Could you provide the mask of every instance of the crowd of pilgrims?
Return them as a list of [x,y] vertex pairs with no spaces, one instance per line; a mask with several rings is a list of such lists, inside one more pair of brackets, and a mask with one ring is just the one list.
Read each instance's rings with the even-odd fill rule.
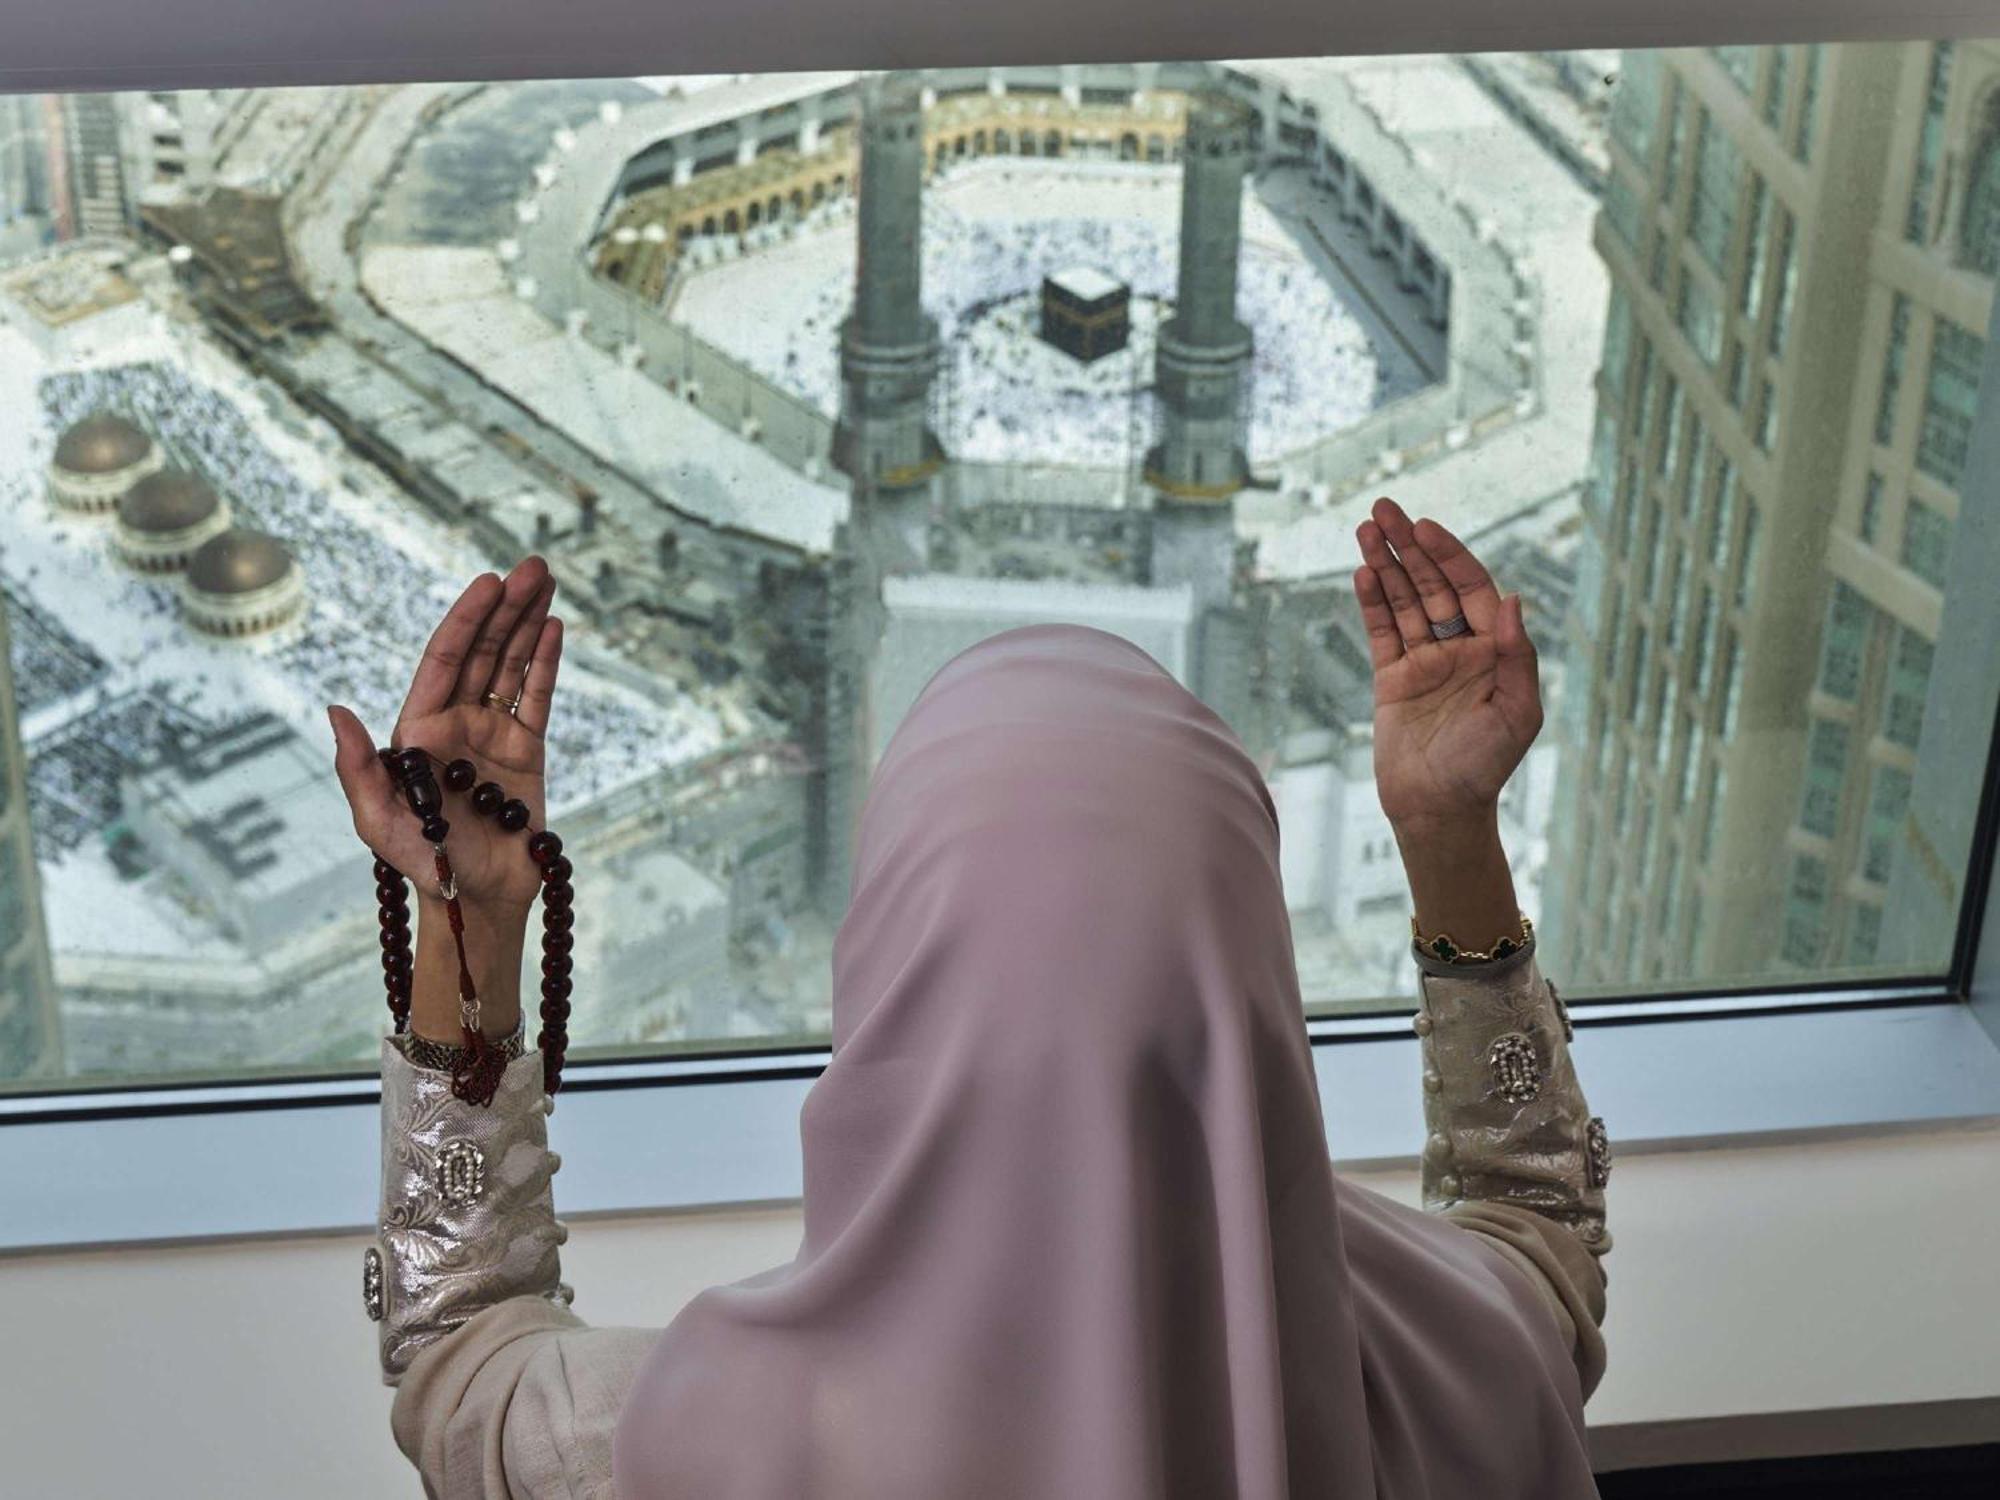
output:
[[[120,568],[116,594],[129,660],[111,660],[35,604],[24,586],[11,586],[6,594],[17,695],[24,713],[86,693],[92,700],[30,749],[29,781],[37,848],[45,857],[71,848],[116,821],[121,774],[145,767],[190,735],[205,735],[270,702],[255,676],[274,673],[317,721],[318,705],[340,701],[353,707],[376,734],[386,739],[422,648],[446,607],[468,579],[415,558],[327,500],[325,490],[279,461],[234,403],[169,364],[152,362],[50,374],[40,383],[50,439],[95,410],[122,414],[164,447],[170,463],[198,471],[230,504],[235,524],[264,530],[286,542],[306,582],[307,612],[263,642],[213,642],[212,667],[199,681],[147,680],[148,662],[160,648],[190,641],[173,580],[129,573],[104,550],[104,566]],[[672,734],[664,713],[625,697],[573,690],[561,696],[549,733],[551,798],[559,805],[582,801],[660,757]],[[26,479],[9,484],[11,504],[33,503]]]
[[[1067,461],[1116,465],[1151,428],[1151,327],[1170,313],[1177,289],[1178,249],[1175,226],[1147,219],[1034,214],[1039,172],[985,162],[976,168],[984,181],[1021,197],[1020,217],[958,211],[944,193],[927,193],[923,215],[922,302],[938,322],[951,384],[945,445],[955,456],[972,461]],[[1303,258],[1246,241],[1239,260],[1237,315],[1253,332],[1248,441],[1253,458],[1269,463],[1367,415],[1378,401],[1381,377],[1367,333],[1317,271]],[[804,314],[778,329],[747,323],[725,343],[760,374],[829,412],[839,409],[838,328],[853,306],[850,273],[828,276]],[[1074,266],[1096,267],[1130,287],[1135,340],[1130,350],[1084,365],[1035,347],[1042,278]]]

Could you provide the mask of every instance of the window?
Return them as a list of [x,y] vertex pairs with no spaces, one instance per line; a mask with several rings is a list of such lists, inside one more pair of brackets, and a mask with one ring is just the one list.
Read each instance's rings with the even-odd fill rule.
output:
[[1836,580],[1829,602],[1818,687],[1829,696],[1852,702],[1858,694],[1865,650],[1875,612],[1864,596],[1844,581]]
[[1705,363],[1714,366],[1720,357],[1722,323],[1720,311],[1699,277],[1684,269],[1681,279],[1677,320],[1680,330]]
[[1730,551],[1730,542],[1736,541],[1736,465],[1726,458],[1717,458],[1716,463],[1716,506],[1708,518],[1708,559],[1719,568]]
[[[1418,62],[1081,64],[1056,89],[1050,61],[958,69],[910,113],[925,173],[902,208],[938,341],[935,378],[911,370],[940,458],[927,565],[866,595],[847,473],[899,467],[884,435],[847,429],[838,329],[854,303],[860,232],[854,78],[810,71],[707,79],[693,103],[660,78],[473,83],[421,110],[353,115],[367,152],[267,91],[222,91],[218,131],[172,183],[129,127],[186,108],[181,94],[47,95],[0,117],[0,595],[11,640],[0,758],[27,775],[0,785],[0,871],[28,850],[37,884],[0,878],[0,977],[35,959],[32,1043],[0,1039],[0,1091],[15,1092],[47,1037],[64,1087],[367,1071],[379,1028],[368,858],[342,829],[317,706],[348,700],[384,738],[410,661],[457,581],[534,549],[563,571],[573,645],[553,736],[552,823],[571,844],[581,892],[572,1059],[821,1047],[849,835],[873,759],[929,673],[981,635],[1055,611],[1126,633],[1227,715],[1283,797],[1304,998],[1316,1017],[1379,1009],[1408,933],[1317,888],[1335,850],[1390,857],[1335,754],[1367,721],[1343,689],[1354,663],[1318,634],[1342,557],[1304,523],[1395,451],[1468,506],[1502,581],[1534,592],[1566,729],[1549,735],[1560,788],[1509,810],[1508,847],[1547,857],[1551,939],[1598,930],[1602,891],[1567,874],[1576,830],[1620,864],[1619,923],[1664,912],[1673,859],[1716,956],[1751,954],[1741,923],[1777,923],[1792,871],[1701,867],[1747,831],[1841,823],[1828,889],[1859,889],[1880,760],[1910,776],[1912,806],[1977,804],[1909,757],[1932,674],[1927,620],[1966,612],[1943,588],[1945,557],[1991,550],[1968,464],[1985,333],[1946,268],[1907,246],[1909,159],[1882,162],[1890,202],[1843,199],[1842,95],[1875,74],[1793,46],[1627,52],[1608,95],[1610,168],[1601,206],[1518,118],[1461,137],[1400,106]],[[142,571],[86,473],[56,510],[50,460],[100,408],[241,525],[272,533],[299,585],[290,620],[187,614],[187,568]],[[1253,104],[1288,158],[1340,169],[1252,171],[1215,220],[1239,245],[1234,307],[1256,350],[1242,395],[1185,397],[1154,379],[1159,314],[1176,303],[1188,98],[1205,91]],[[1146,459],[1166,441],[1210,477],[1239,449],[1262,488],[1229,499],[1235,636],[1207,652],[1152,579],[1171,572]],[[1892,141],[1935,162],[1929,214],[1951,244],[1986,136],[1964,53],[1947,79],[1928,40],[1906,53]],[[1130,342],[1086,360],[1041,337],[1042,278],[1095,265],[1130,296]],[[1358,291],[1326,268],[1353,244],[1362,205],[1431,260],[1428,286]],[[1506,351],[1515,339],[1596,365],[1599,408],[1513,402]],[[1534,263],[1601,275],[1608,295],[1578,309],[1553,284],[1516,306],[1521,225]],[[287,794],[253,818],[209,767],[227,763]],[[1835,794],[1815,718],[1846,725],[1846,782]],[[1780,982],[1774,931],[1730,982]],[[1846,305],[1856,337],[1807,339],[1806,316]],[[1667,990],[1696,979],[1673,946],[1646,941]],[[230,870],[203,853],[232,818],[249,842]],[[1852,921],[1842,905],[1820,959],[1836,979]],[[1949,105],[1921,141],[1929,68]],[[1840,545],[1864,510],[1878,555]],[[1430,325],[1438,277],[1452,287],[1450,327]],[[2000,555],[1953,561],[1977,590]],[[1140,76],[1152,116],[1125,150]],[[1592,958],[1589,979],[1612,992],[1632,978]],[[207,199],[189,180],[265,186]],[[1860,441],[1901,402],[1885,448]],[[1935,644],[1940,684],[1962,642]]]
[[1756,85],[1758,48],[1753,46],[1718,46],[1711,49],[1718,61],[1740,89],[1748,94],[1754,91]]
[[1786,961],[1803,966],[1814,965],[1819,961],[1826,934],[1826,922],[1830,888],[1827,862],[1816,856],[1801,854],[1795,858],[1786,908],[1782,953]]
[[1919,742],[1934,649],[1927,639],[1906,627],[1899,627],[1884,705],[1883,734],[1891,741],[1914,749]]
[[1620,172],[1614,170],[1609,174],[1604,199],[1606,217],[1615,231],[1636,252],[1641,243],[1641,204],[1639,196],[1632,186]]
[[1760,538],[1760,512],[1756,499],[1752,498],[1746,503],[1742,540],[1737,556],[1734,596],[1735,607],[1741,608],[1747,605],[1750,585],[1756,571]]
[[1944,117],[1949,91],[1954,43],[1942,40],[1932,47],[1923,121],[1920,130],[1910,198],[1905,221],[1905,237],[1916,244],[1928,241],[1933,199],[1944,135]]
[[1732,139],[1714,127],[1709,114],[1703,109],[1698,128],[1694,171],[1695,185],[1689,211],[1689,235],[1700,254],[1718,273],[1722,268],[1730,239],[1738,186],[1742,175],[1741,157]]
[[1683,392],[1676,377],[1669,375],[1662,399],[1662,434],[1655,458],[1655,473],[1667,474],[1678,451],[1682,430],[1683,406]]
[[1699,626],[1694,639],[1692,667],[1696,695],[1705,699],[1710,683],[1710,672],[1716,623],[1715,597],[1713,591],[1705,587],[1702,591]]
[[1727,633],[1722,672],[1722,707],[1718,725],[1718,737],[1725,742],[1733,739],[1740,701],[1742,664],[1737,633],[1732,630]]
[[1658,197],[1663,204],[1674,205],[1678,203],[1680,166],[1685,156],[1688,111],[1685,93],[1676,75],[1668,80],[1669,100],[1668,112],[1669,120],[1663,164],[1659,182]]
[[1918,469],[1950,486],[1956,486],[1965,461],[1977,399],[1985,340],[1941,317],[1935,322],[1931,359],[1916,459]]
[[1622,408],[1632,335],[1629,299],[1623,287],[1614,285],[1609,298],[1602,365],[1602,375],[1611,410],[1615,413]]
[[1863,874],[1872,881],[1886,885],[1891,875],[1896,843],[1908,806],[1912,782],[1909,772],[1894,765],[1882,765],[1875,768],[1869,806],[1867,838]]
[[1681,513],[1691,523],[1699,508],[1699,501],[1707,460],[1707,430],[1697,415],[1690,415],[1688,421],[1689,443],[1689,455],[1681,470]]
[[1813,721],[1808,739],[1808,758],[1805,797],[1800,822],[1807,831],[1831,839],[1837,830],[1842,784],[1845,776],[1848,745],[1848,727],[1836,721],[1823,719]]
[[1859,522],[1859,533],[1863,542],[1874,543],[1879,532],[1881,509],[1884,488],[1881,476],[1871,471],[1867,477],[1862,509]]
[[1889,334],[1879,390],[1875,424],[1875,443],[1887,446],[1893,439],[1897,404],[1906,354],[1910,315],[1909,299],[1902,292],[1896,292],[1892,306]]
[[1790,47],[1774,46],[1769,48],[1770,60],[1769,73],[1764,97],[1763,118],[1765,125],[1774,131],[1781,128],[1787,90]]
[[1791,302],[1796,283],[1797,267],[1794,251],[1794,220],[1788,212],[1782,214],[1778,240],[1777,262],[1778,266],[1776,292],[1769,329],[1768,348],[1771,355],[1776,358],[1782,354]]
[[1754,324],[1759,317],[1763,285],[1767,270],[1765,258],[1771,211],[1771,197],[1762,177],[1752,175],[1748,220],[1738,307],[1747,323]]
[[1767,377],[1761,383],[1754,421],[1755,440],[1759,448],[1768,453],[1775,448],[1778,416],[1778,402],[1774,382]]
[[1815,115],[1823,46],[1815,42],[1805,48],[1805,63],[1793,147],[1794,155],[1802,162],[1810,161],[1815,127]]
[[1641,51],[1624,54],[1612,105],[1610,127],[1613,139],[1644,169],[1649,165],[1653,139],[1659,116],[1663,69],[1657,52]]
[[1901,554],[1903,565],[1934,586],[1943,587],[1952,529],[1951,520],[1913,496],[1907,504]]
[[1964,207],[1961,212],[1958,263],[1989,277],[2000,272],[2000,97],[1989,95],[1985,103],[1978,141],[1973,148]]

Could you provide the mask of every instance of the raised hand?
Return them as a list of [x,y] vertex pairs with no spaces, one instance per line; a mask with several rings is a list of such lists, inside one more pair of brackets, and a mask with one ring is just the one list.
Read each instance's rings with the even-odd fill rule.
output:
[[[1524,629],[1519,594],[1502,599],[1485,567],[1450,531],[1430,518],[1413,523],[1399,505],[1385,497],[1356,531],[1364,563],[1353,579],[1370,642],[1375,694],[1374,760],[1381,803],[1392,824],[1402,833],[1492,819],[1501,790],[1540,730],[1543,720],[1536,652]],[[1430,627],[1462,613],[1470,630],[1447,640],[1434,639]]]
[[[545,827],[545,738],[562,649],[562,621],[549,613],[556,585],[543,559],[531,555],[503,579],[489,572],[473,580],[439,623],[416,669],[390,741],[392,748],[422,747],[441,765],[462,757],[474,762],[480,781],[494,781],[529,807],[531,827]],[[336,743],[335,768],[351,808],[356,832],[376,855],[407,875],[423,899],[438,895],[430,848],[384,767],[365,728],[349,709],[336,705],[328,707]],[[469,797],[447,794],[448,850],[462,905],[523,921],[539,889],[538,870],[525,854],[522,838],[473,813]],[[487,694],[504,701],[520,700],[516,714],[489,701]]]

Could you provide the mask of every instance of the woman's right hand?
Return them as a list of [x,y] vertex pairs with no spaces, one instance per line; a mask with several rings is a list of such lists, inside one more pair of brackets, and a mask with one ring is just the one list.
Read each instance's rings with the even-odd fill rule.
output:
[[[495,781],[529,808],[529,827],[545,827],[545,737],[562,649],[562,621],[548,614],[556,585],[543,558],[530,555],[502,579],[489,572],[473,580],[437,626],[417,667],[390,741],[392,748],[421,747],[436,761],[441,783],[443,766],[460,757],[474,762],[480,781]],[[355,831],[372,851],[412,881],[422,902],[440,899],[432,852],[356,714],[332,704],[328,711],[336,742],[335,769],[350,805]],[[505,922],[524,921],[539,889],[538,869],[525,853],[521,837],[474,813],[469,797],[447,793],[444,815],[450,825],[447,847],[462,906]],[[517,714],[485,702],[489,691],[504,699],[520,698]]]
[[[1503,598],[1480,560],[1450,532],[1433,520],[1412,521],[1397,503],[1384,497],[1356,531],[1365,565],[1353,576],[1374,664],[1376,773],[1383,808],[1391,823],[1403,831],[1490,818],[1501,791],[1539,732],[1543,721],[1536,652],[1523,627],[1519,594]],[[1463,614],[1469,630],[1445,641],[1434,638],[1430,626]]]

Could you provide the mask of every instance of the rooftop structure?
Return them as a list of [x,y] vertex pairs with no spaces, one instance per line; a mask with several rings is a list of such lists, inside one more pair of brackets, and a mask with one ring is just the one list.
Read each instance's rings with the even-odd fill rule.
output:
[[182,568],[202,545],[229,527],[229,507],[205,480],[183,469],[161,468],[137,482],[118,500],[115,546],[130,565],[150,573]]
[[115,510],[126,491],[163,466],[166,457],[147,434],[121,415],[100,409],[68,427],[59,439],[48,471],[49,493],[59,507],[89,514],[102,514]]
[[251,529],[238,527],[220,532],[201,545],[187,564],[187,605],[190,622],[211,633],[228,636],[251,635],[271,628],[296,615],[305,602],[303,578],[285,545],[272,536]]

